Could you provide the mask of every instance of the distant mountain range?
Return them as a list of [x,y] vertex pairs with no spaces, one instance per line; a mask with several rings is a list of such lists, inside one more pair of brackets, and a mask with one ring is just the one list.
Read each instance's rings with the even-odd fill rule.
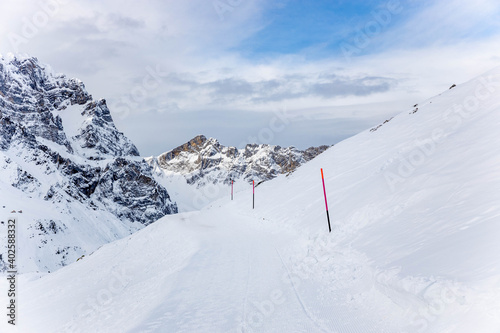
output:
[[209,182],[215,183],[220,182],[229,184],[230,180],[260,181],[274,179],[277,175],[291,173],[298,167],[324,151],[330,146],[311,147],[305,150],[299,150],[294,147],[283,147],[265,144],[249,144],[243,149],[223,146],[215,139],[199,135],[186,143],[155,158],[146,159],[152,166],[160,168],[168,173],[183,175],[188,184],[195,184],[199,186]]
[[[299,167],[330,147],[325,145],[317,147],[311,147],[305,150],[300,150],[293,147],[281,147],[276,145],[260,144],[248,144],[242,149],[222,145],[215,139],[199,135],[182,145],[155,157],[146,158],[147,162],[154,168],[158,181],[175,193],[181,211],[197,209],[217,198],[227,194],[227,190],[232,181],[238,183],[239,189],[243,183],[251,184],[255,180],[255,184],[272,179],[280,175],[287,175],[293,172]],[[207,194],[199,196],[205,192]]]

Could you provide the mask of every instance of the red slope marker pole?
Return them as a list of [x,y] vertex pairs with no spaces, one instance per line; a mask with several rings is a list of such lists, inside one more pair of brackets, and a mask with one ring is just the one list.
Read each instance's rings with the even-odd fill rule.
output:
[[231,200],[233,200],[233,180],[231,180]]
[[253,190],[253,210],[255,207],[255,185],[254,180],[252,180]]
[[323,170],[321,167],[321,173],[323,186],[325,202],[327,218],[328,222],[329,231],[331,234],[331,228],[329,214],[327,200],[325,184],[324,179]]

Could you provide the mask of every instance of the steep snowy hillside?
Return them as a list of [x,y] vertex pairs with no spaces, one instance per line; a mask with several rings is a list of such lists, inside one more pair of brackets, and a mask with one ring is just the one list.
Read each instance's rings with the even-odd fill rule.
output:
[[[500,138],[497,133],[500,125],[500,72],[498,68],[474,80],[457,86],[402,113],[383,125],[341,142],[301,167],[288,177],[280,176],[257,187],[254,210],[251,185],[236,193],[234,200],[224,197],[200,211],[167,216],[129,237],[106,245],[91,255],[52,274],[21,276],[19,305],[22,311],[16,332],[337,332],[341,333],[420,332],[500,333],[500,191]],[[320,172],[324,169],[333,232],[328,233]],[[0,321],[1,332],[15,332],[4,321]],[[7,279],[0,279],[0,290],[7,290]],[[5,293],[0,293],[0,304],[6,304]]]
[[283,148],[279,146],[263,144],[249,144],[243,149],[223,146],[215,139],[200,135],[180,146],[157,157],[151,157],[146,159],[154,169],[157,180],[169,189],[179,205],[181,211],[187,211],[200,209],[207,204],[227,194],[227,189],[232,180],[236,189],[244,188],[254,180],[256,184],[273,179],[282,174],[290,174],[300,166],[314,158],[326,150],[330,146],[311,147],[303,151],[290,147]]
[[[49,67],[41,64],[34,58],[8,55],[0,58],[0,197],[3,222],[13,210],[20,217],[19,239],[23,250],[20,265],[21,271],[32,270],[53,270],[63,265],[71,263],[81,256],[108,242],[122,237],[139,228],[143,224],[148,224],[167,214],[176,213],[177,207],[171,201],[166,189],[154,180],[150,167],[139,155],[137,148],[115,127],[105,100],[94,100],[86,91],[81,81],[53,73]],[[5,255],[5,229],[1,228],[0,238],[2,242],[0,253]]]

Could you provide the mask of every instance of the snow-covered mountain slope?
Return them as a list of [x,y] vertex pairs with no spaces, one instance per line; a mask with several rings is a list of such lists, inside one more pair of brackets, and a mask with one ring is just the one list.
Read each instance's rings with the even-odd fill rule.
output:
[[[94,100],[86,91],[81,81],[53,73],[48,66],[40,64],[36,58],[9,55],[0,59],[0,203],[1,215],[4,222],[12,211],[16,211],[20,221],[19,239],[21,244],[20,270],[54,270],[63,265],[73,262],[83,254],[87,254],[108,242],[125,236],[131,232],[158,219],[164,215],[177,212],[177,207],[171,200],[165,188],[154,180],[150,166],[140,157],[137,149],[130,140],[117,130],[104,100]],[[0,254],[5,254],[5,228],[0,228],[1,249]]]
[[[500,331],[500,184],[500,138],[497,133],[500,122],[500,67],[474,80],[457,86],[399,115],[375,130],[368,130],[338,144],[299,168],[290,177],[280,176],[256,188],[256,202],[252,210],[252,186],[237,192],[231,202],[229,195],[199,211],[168,216],[127,238],[106,245],[91,255],[52,274],[21,276],[19,305],[22,311],[16,332],[335,332],[343,333],[418,332],[496,333]],[[327,194],[333,233],[328,233],[320,169],[324,169]],[[0,331],[14,332],[4,321],[0,321]],[[7,281],[0,278],[0,290],[6,290]],[[0,303],[5,304],[5,294],[0,292]]]
[[244,149],[223,146],[215,139],[199,135],[180,146],[156,157],[150,157],[145,160],[154,168],[156,179],[171,191],[172,195],[180,207],[180,211],[190,211],[199,209],[211,202],[225,195],[232,180],[237,189],[244,188],[254,180],[256,184],[273,179],[282,174],[292,174],[298,167],[311,160],[326,150],[330,146],[311,147],[303,151],[292,147],[283,147],[265,144],[247,144]]

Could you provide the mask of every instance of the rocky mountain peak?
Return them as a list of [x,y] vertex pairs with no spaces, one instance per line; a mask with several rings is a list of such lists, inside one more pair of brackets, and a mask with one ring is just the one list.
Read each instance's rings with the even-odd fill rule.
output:
[[[66,148],[66,152],[73,153],[77,148],[84,157],[91,159],[105,159],[105,155],[118,156],[138,156],[139,152],[133,143],[117,130],[104,100],[94,101],[82,82],[76,79],[69,79],[61,74],[54,74],[50,67],[42,64],[35,58],[10,56],[10,59],[0,58],[0,121],[3,126],[0,130],[0,149],[8,149],[14,136],[16,144],[33,145],[33,137],[43,138]],[[67,133],[66,127],[75,127],[75,122],[77,127],[74,133]],[[83,110],[77,106],[84,106]]]
[[[50,259],[43,263],[31,258],[39,269],[46,270],[54,269],[109,241],[122,237],[129,231],[137,228],[137,224],[147,225],[168,214],[177,213],[177,206],[171,199],[166,189],[155,180],[151,167],[141,158],[135,145],[115,127],[110,111],[104,99],[94,100],[81,81],[57,74],[34,58],[9,55],[0,59],[0,189],[21,198],[21,209],[30,217],[30,206],[47,208],[48,216],[42,211],[32,212],[31,219],[25,220],[26,234],[33,240],[26,246]],[[54,212],[85,212],[68,221],[63,213],[59,215]],[[94,219],[100,222],[96,228]],[[53,230],[57,237],[47,230]]]
[[202,135],[198,135],[184,144],[148,161],[158,172],[162,172],[168,176],[179,175],[184,176],[188,184],[195,184],[199,187],[211,183],[228,183],[233,179],[242,179],[249,182],[253,180],[265,181],[274,178],[280,174],[288,174],[304,163],[310,160],[328,148],[329,146],[312,147],[303,151],[292,147],[284,148],[276,145],[260,144],[247,144],[244,149],[223,146],[215,139],[206,137]]
[[160,155],[160,158],[165,161],[171,160],[176,157],[183,152],[198,152],[206,146],[208,139],[203,135],[198,135],[184,144],[169,151],[165,153]]

